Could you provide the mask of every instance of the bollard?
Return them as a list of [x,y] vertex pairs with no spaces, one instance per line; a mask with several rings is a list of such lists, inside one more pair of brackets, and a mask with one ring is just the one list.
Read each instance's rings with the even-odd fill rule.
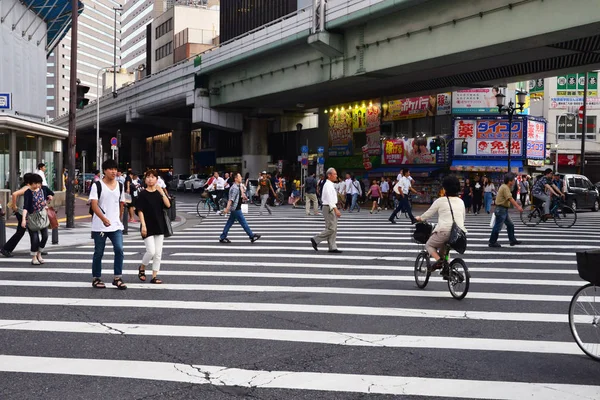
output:
[[177,215],[176,214],[176,198],[177,197],[173,196],[170,198],[171,206],[169,210],[169,215],[170,219],[172,222],[176,220]]
[[59,244],[59,231],[57,227],[56,229],[52,229],[52,244],[55,245]]
[[123,224],[124,228],[123,231],[123,235],[128,235],[128,215],[129,217],[128,210],[129,207],[126,203],[124,207],[123,218]]
[[4,246],[6,242],[6,216],[1,204],[0,205],[0,247]]

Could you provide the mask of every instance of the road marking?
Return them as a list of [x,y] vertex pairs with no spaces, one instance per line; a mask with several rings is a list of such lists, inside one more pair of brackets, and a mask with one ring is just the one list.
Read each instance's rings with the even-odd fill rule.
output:
[[568,323],[568,314],[526,313],[445,310],[351,306],[314,305],[308,304],[233,302],[213,302],[162,300],[137,300],[117,299],[42,297],[26,297],[0,296],[0,304],[19,305],[35,305],[39,307],[52,306],[114,307],[127,308],[142,308],[231,311],[266,312],[304,313],[395,317],[435,318],[448,319],[491,321],[540,322],[549,322]]
[[270,340],[290,342],[315,343],[348,346],[372,347],[412,348],[446,349],[480,351],[502,351],[557,354],[583,354],[574,342],[475,338],[400,335],[388,334],[371,334],[305,330],[293,330],[226,327],[134,324],[58,321],[18,320],[0,320],[0,330],[7,330],[72,333],[115,334],[178,337],[233,339]]
[[310,372],[248,370],[221,366],[192,365],[163,362],[125,360],[39,357],[7,355],[0,355],[0,370],[6,372],[34,373],[121,378],[138,380],[165,381],[242,387],[358,393],[374,393],[378,394],[428,396],[451,398],[467,398],[513,400],[532,399],[553,400],[598,399],[600,395],[600,386],[564,384],[448,379]]

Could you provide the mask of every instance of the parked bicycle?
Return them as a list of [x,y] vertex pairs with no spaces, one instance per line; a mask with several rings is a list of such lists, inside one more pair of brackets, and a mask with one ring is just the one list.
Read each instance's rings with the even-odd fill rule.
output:
[[[447,282],[450,293],[455,299],[460,300],[464,298],[468,292],[470,284],[470,273],[465,262],[460,258],[456,258],[450,261],[450,253],[451,249],[449,245],[446,245],[445,254],[445,260],[443,268],[448,268],[448,275],[443,277]],[[433,225],[426,223],[418,223],[423,225],[413,228],[413,240],[423,246],[422,250],[418,254],[415,262],[414,271],[415,282],[420,289],[424,289],[428,285],[432,270],[432,264],[430,260],[430,255],[424,247],[429,237],[416,234],[416,230],[421,227],[428,226],[428,232],[433,231]]]
[[[577,214],[575,210],[558,199],[554,197],[551,204],[550,210],[550,214],[557,226],[563,228],[570,228],[577,222]],[[548,220],[544,218],[543,202],[535,198],[533,203],[524,207],[523,206],[523,211],[520,216],[523,223],[527,226],[531,227],[536,226],[541,222]]]
[[577,265],[579,276],[589,283],[582,286],[576,291],[571,301],[569,308],[569,324],[571,332],[577,344],[585,354],[597,361],[600,361],[600,250],[594,250],[590,251],[577,252]]

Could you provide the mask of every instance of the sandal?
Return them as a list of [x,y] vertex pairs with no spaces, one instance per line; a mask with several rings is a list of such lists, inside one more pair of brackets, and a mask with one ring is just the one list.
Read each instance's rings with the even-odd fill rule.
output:
[[[140,266],[138,269],[138,277],[141,281],[145,282],[146,281],[145,268],[146,267]],[[143,268],[145,269],[142,269]]]
[[150,282],[154,284],[162,284],[162,281],[156,277],[154,277]]
[[92,285],[94,288],[103,289],[107,287],[105,285],[100,278],[94,278],[93,283],[92,281]]
[[127,288],[127,287],[123,282],[121,278],[115,278],[112,283],[112,285],[117,287],[117,289],[122,290],[128,289]]
[[40,264],[44,264],[45,263],[44,259],[40,256],[37,256],[37,259]]

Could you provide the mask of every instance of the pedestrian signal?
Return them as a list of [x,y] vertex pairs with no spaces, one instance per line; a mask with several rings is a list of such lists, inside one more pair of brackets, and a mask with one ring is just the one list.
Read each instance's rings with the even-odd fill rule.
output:
[[464,141],[462,143],[462,154],[467,154],[468,152],[468,142]]

